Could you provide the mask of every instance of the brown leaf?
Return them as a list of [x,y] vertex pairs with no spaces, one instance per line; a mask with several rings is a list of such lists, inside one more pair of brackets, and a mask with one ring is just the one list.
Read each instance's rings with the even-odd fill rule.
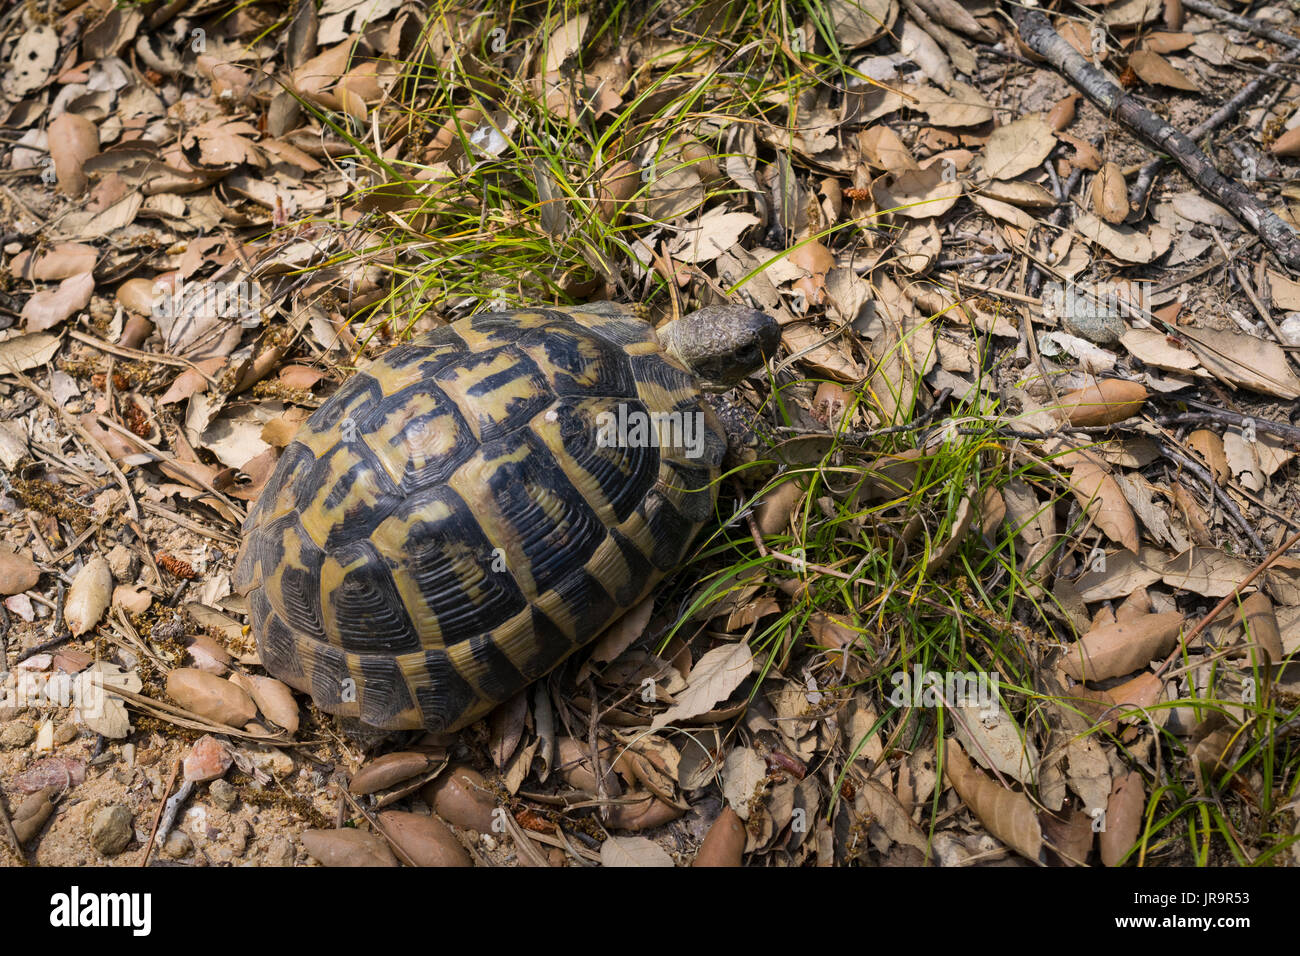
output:
[[411,778],[430,769],[430,761],[427,754],[413,751],[400,751],[386,754],[368,763],[352,777],[348,788],[351,793],[358,795],[366,795],[386,789]]
[[1058,101],[1049,112],[1046,121],[1052,130],[1059,133],[1069,127],[1075,119],[1077,102],[1081,98],[1079,94],[1070,94]]
[[94,247],[80,243],[65,242],[35,250],[25,250],[15,256],[10,265],[10,271],[14,276],[29,280],[56,281],[66,279],[79,274],[92,272],[98,255]]
[[948,779],[971,812],[992,835],[1012,849],[1034,862],[1039,862],[1042,856],[1043,840],[1042,830],[1033,804],[1024,794],[1007,790],[975,768],[960,747],[953,741],[949,741],[945,750],[945,773]]
[[1282,133],[1269,145],[1269,150],[1273,155],[1287,157],[1300,155],[1300,125]]
[[1106,162],[1093,180],[1091,194],[1093,209],[1103,220],[1114,225],[1123,223],[1130,210],[1125,179],[1122,171],[1116,162]]
[[1105,825],[1099,836],[1100,851],[1103,863],[1108,866],[1116,866],[1136,841],[1141,830],[1146,802],[1143,780],[1140,773],[1134,771],[1115,778],[1106,810]]
[[994,130],[986,146],[985,171],[993,179],[1012,179],[1040,165],[1056,145],[1057,141],[1052,129],[1041,115],[1031,115],[1022,117]]
[[81,569],[74,578],[67,593],[64,610],[64,620],[71,634],[77,636],[88,632],[97,624],[110,602],[113,583],[113,576],[103,556],[95,555]]
[[602,865],[608,867],[674,867],[672,859],[659,845],[644,837],[623,837],[615,836],[607,839],[602,843],[600,853]]
[[1243,600],[1234,619],[1234,624],[1240,624],[1246,628],[1250,639],[1267,653],[1274,664],[1281,662],[1285,655],[1281,640],[1280,631],[1271,600],[1262,591],[1255,591]]
[[1199,92],[1199,86],[1157,53],[1149,49],[1136,50],[1128,57],[1128,64],[1140,78],[1149,84],[1165,86],[1188,91]]
[[416,813],[391,810],[378,813],[378,821],[381,831],[418,867],[467,867],[473,865],[470,856],[450,828],[438,818]]
[[1107,536],[1135,554],[1138,550],[1139,541],[1134,513],[1115,480],[1101,465],[1089,460],[1084,460],[1074,467],[1070,475],[1070,485],[1075,497]]
[[86,308],[96,287],[91,273],[87,272],[63,280],[55,290],[43,290],[32,295],[21,310],[28,332],[42,332],[60,323]]
[[711,826],[700,846],[692,863],[692,867],[741,867],[747,837],[745,823],[730,807],[724,805],[722,810]]
[[85,162],[99,152],[99,141],[97,129],[91,121],[75,113],[65,112],[51,122],[48,131],[48,149],[54,165],[60,191],[70,196],[80,196],[89,181],[83,169]]
[[1217,433],[1207,429],[1198,429],[1190,434],[1186,440],[1187,446],[1201,456],[1208,466],[1216,481],[1221,483],[1231,479],[1231,471],[1226,455],[1223,440]]
[[1111,624],[1096,628],[1066,648],[1061,664],[1065,673],[1077,680],[1098,680],[1130,674],[1169,652],[1177,639],[1184,617],[1179,611],[1148,615],[1133,621]]
[[1091,426],[1112,424],[1131,417],[1139,412],[1148,395],[1147,389],[1139,383],[1120,379],[1103,379],[1083,388],[1061,395],[1061,406],[1053,411],[1076,426]]

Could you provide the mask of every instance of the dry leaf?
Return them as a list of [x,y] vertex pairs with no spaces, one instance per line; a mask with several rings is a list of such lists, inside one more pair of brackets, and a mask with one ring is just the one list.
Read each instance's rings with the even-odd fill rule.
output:
[[95,125],[87,119],[75,113],[65,112],[51,122],[48,131],[50,156],[53,161],[60,191],[70,196],[79,196],[84,192],[88,180],[83,168],[85,162],[99,152],[99,138]]
[[1075,426],[1091,426],[1111,424],[1130,418],[1139,412],[1148,395],[1147,391],[1140,383],[1119,379],[1104,379],[1084,388],[1062,394],[1060,407],[1052,411]]
[[973,814],[992,835],[1012,849],[1034,862],[1041,861],[1043,845],[1042,830],[1033,804],[1024,794],[1006,790],[972,765],[957,743],[950,742],[946,750],[945,773],[960,797]]
[[1116,777],[1106,807],[1105,825],[1100,834],[1099,845],[1102,861],[1106,866],[1116,866],[1136,841],[1142,829],[1146,798],[1141,774],[1134,771]]
[[1066,648],[1061,663],[1064,673],[1077,680],[1099,680],[1126,675],[1146,666],[1153,660],[1168,654],[1177,639],[1184,617],[1180,612],[1173,611],[1143,616],[1135,620],[1106,625],[1094,629]]
[[946,178],[945,170],[951,168],[942,162],[932,161],[927,167],[883,175],[873,185],[873,197],[880,208],[909,218],[920,219],[941,216],[950,210],[963,193],[963,186],[954,178]]
[[722,789],[727,802],[742,819],[748,820],[750,815],[750,805],[756,790],[766,782],[767,774],[767,762],[752,749],[745,747],[735,747],[727,756],[722,769]]
[[1012,179],[1042,164],[1058,141],[1042,115],[1029,115],[994,130],[987,143],[984,166],[987,175],[995,179]]
[[656,716],[651,724],[652,732],[674,721],[684,720],[706,713],[729,696],[751,673],[753,662],[752,653],[747,643],[741,642],[722,645],[706,653],[695,665],[688,680],[686,689],[677,694],[676,701],[668,710]]
[[1078,501],[1095,521],[1097,526],[1111,539],[1136,554],[1138,550],[1139,542],[1135,517],[1131,508],[1114,478],[1100,465],[1085,459],[1074,467],[1070,476],[1070,486]]
[[994,702],[991,707],[965,706],[955,708],[955,737],[980,766],[995,770],[1025,785],[1034,781],[1040,757],[1033,741],[1024,736],[1011,717],[1001,706]]
[[613,867],[671,867],[675,866],[671,857],[659,845],[644,837],[611,836],[602,843],[600,853],[602,866]]
[[107,563],[103,557],[95,554],[81,569],[73,579],[67,594],[64,609],[64,620],[69,630],[74,637],[88,632],[97,624],[110,603],[113,584],[112,574]]
[[1162,578],[1169,587],[1190,591],[1206,597],[1222,597],[1228,594],[1254,570],[1254,563],[1227,554],[1215,548],[1194,548],[1168,561],[1162,569]]
[[21,312],[28,332],[42,332],[64,321],[88,306],[96,284],[91,273],[87,272],[63,280],[56,290],[44,290],[31,295]]
[[1093,179],[1091,194],[1093,209],[1106,222],[1115,225],[1121,224],[1128,215],[1130,209],[1125,178],[1118,164],[1107,161]]
[[1081,213],[1075,218],[1074,229],[1083,237],[1101,246],[1113,255],[1127,262],[1147,263],[1165,253],[1172,243],[1172,232],[1156,224],[1144,231],[1131,226],[1111,226],[1088,213]]
[[1128,65],[1143,80],[1149,84],[1166,86],[1187,91],[1199,92],[1199,86],[1157,53],[1149,49],[1136,50],[1128,57]]

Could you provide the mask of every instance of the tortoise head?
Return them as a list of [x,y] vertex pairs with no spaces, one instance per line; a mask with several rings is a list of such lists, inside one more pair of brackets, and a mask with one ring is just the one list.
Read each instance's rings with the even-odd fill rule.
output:
[[704,385],[717,389],[730,388],[759,369],[776,354],[782,336],[778,323],[764,312],[738,305],[708,306],[667,324],[658,333],[661,345],[667,353],[681,362],[699,377]]

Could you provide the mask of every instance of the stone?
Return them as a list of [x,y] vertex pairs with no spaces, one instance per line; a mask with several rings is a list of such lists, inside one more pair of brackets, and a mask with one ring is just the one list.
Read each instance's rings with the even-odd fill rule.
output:
[[294,865],[294,850],[289,841],[283,835],[273,838],[266,850],[264,860],[265,865],[277,867],[289,867]]
[[56,728],[54,736],[54,742],[59,745],[67,744],[76,739],[79,734],[79,730],[74,721],[69,720],[63,722]]
[[175,829],[168,837],[163,846],[163,854],[170,859],[180,859],[187,855],[192,849],[193,845],[189,837],[183,832]]
[[90,843],[97,851],[106,856],[114,856],[121,853],[127,847],[133,836],[133,816],[128,809],[120,805],[110,805],[100,809],[92,816],[90,831]]
[[10,749],[18,748],[26,746],[34,739],[36,732],[33,726],[25,721],[10,721],[0,731],[0,745]]
[[183,765],[184,779],[188,781],[203,782],[216,779],[224,775],[233,762],[234,756],[232,748],[224,742],[210,735],[205,735],[195,742],[184,759]]
[[237,801],[237,789],[227,781],[218,779],[213,781],[209,787],[209,794],[214,805],[220,809],[228,812],[234,809]]

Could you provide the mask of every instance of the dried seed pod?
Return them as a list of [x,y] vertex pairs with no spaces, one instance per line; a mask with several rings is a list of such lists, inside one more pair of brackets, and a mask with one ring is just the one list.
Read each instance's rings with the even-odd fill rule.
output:
[[74,579],[68,592],[64,608],[65,623],[73,636],[78,636],[91,630],[99,621],[111,600],[113,581],[111,570],[103,557],[96,555],[85,564]]
[[1101,218],[1112,224],[1122,223],[1129,213],[1130,209],[1125,180],[1121,169],[1115,162],[1106,162],[1095,176],[1092,185],[1091,196],[1094,209]]
[[184,580],[192,580],[200,576],[192,565],[181,559],[165,553],[159,553],[156,558],[158,565],[175,577]]

